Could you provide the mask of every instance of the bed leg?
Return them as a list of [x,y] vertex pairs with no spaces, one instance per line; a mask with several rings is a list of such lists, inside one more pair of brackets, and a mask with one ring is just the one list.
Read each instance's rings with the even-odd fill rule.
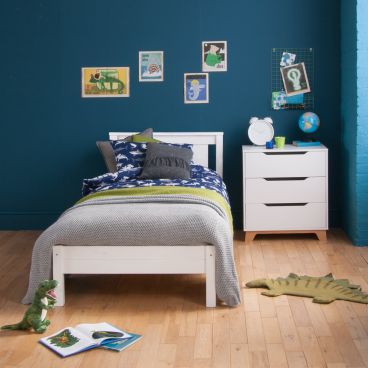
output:
[[206,246],[206,306],[209,307],[216,307],[216,297],[215,276],[215,250],[214,246]]
[[65,286],[64,282],[63,261],[63,246],[54,246],[53,249],[53,279],[54,279],[59,282],[57,288],[56,286],[57,301],[55,305],[58,306],[64,306],[65,302]]

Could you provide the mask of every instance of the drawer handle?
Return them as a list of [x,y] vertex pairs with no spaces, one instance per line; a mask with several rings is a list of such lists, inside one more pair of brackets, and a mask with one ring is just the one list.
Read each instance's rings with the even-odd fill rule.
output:
[[268,155],[302,155],[307,153],[307,151],[298,151],[296,152],[263,152],[263,154]]
[[290,206],[305,206],[309,203],[265,203],[264,205],[269,207],[273,207]]
[[309,177],[276,177],[274,178],[263,178],[264,180],[269,181],[302,181],[307,179]]

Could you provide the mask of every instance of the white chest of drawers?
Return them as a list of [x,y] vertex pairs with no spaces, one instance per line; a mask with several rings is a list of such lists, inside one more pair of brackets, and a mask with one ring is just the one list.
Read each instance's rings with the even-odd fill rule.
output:
[[320,240],[325,240],[328,227],[328,150],[325,146],[305,147],[297,147],[290,145],[285,145],[284,149],[275,149],[269,150],[259,146],[242,146],[243,170],[243,219],[246,242],[253,240],[257,233],[315,233]]

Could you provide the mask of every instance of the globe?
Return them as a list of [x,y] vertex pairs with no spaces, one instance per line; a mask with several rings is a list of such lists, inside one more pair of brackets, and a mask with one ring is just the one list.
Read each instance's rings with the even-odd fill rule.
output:
[[319,128],[320,122],[318,115],[312,112],[307,112],[300,116],[299,121],[298,123],[301,130],[306,133],[312,133],[316,131]]

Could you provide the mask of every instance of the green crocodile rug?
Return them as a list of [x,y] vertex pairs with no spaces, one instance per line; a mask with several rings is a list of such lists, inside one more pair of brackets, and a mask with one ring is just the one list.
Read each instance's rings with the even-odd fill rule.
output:
[[368,294],[361,291],[361,286],[350,284],[349,280],[345,279],[334,279],[332,273],[322,277],[301,276],[291,273],[285,278],[269,279],[259,279],[251,281],[245,284],[249,288],[267,288],[268,290],[261,293],[263,295],[275,297],[283,294],[287,295],[311,297],[315,303],[329,304],[335,300],[343,300],[368,304]]

